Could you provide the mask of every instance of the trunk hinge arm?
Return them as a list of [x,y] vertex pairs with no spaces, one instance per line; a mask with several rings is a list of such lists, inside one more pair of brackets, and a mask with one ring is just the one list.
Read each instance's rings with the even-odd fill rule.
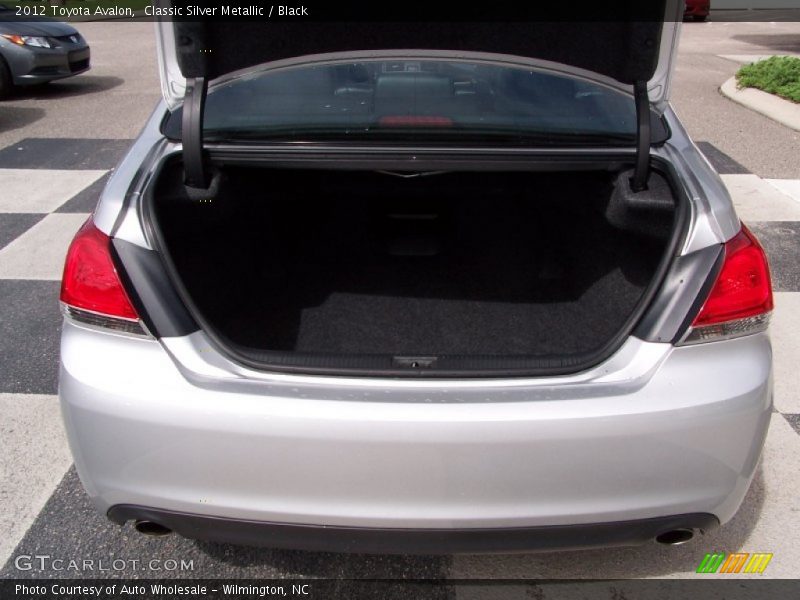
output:
[[205,101],[207,92],[207,81],[205,77],[187,78],[182,118],[182,137],[184,172],[184,184],[188,195],[193,199],[199,200],[214,198],[218,190],[218,174],[212,172],[207,163],[203,141],[203,121]]
[[634,85],[634,90],[637,118],[637,154],[635,170],[630,182],[632,191],[639,192],[646,190],[649,177],[651,137],[650,104],[646,81],[637,81]]

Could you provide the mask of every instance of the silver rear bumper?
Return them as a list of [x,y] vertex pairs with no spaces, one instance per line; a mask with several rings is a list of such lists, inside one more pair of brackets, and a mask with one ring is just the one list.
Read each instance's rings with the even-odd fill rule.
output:
[[[772,408],[771,349],[766,334],[724,342],[682,348],[631,341],[618,352],[630,353],[629,375],[609,385],[598,379],[551,387],[539,382],[482,383],[366,381],[351,385],[345,380],[283,376],[266,383],[242,381],[234,387],[209,378],[203,382],[187,379],[161,343],[89,331],[67,322],[63,331],[60,394],[65,421],[78,472],[92,500],[103,513],[120,504],[226,519],[269,523],[354,528],[444,529],[519,528],[607,523],[699,513],[727,522],[737,510],[755,473]],[[646,354],[646,369],[635,368]]]

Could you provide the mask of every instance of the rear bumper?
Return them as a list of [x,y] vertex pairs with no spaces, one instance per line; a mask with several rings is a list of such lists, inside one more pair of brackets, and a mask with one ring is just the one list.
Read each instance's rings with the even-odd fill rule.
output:
[[436,554],[545,551],[638,545],[651,541],[662,533],[682,529],[710,531],[720,524],[714,515],[694,514],[628,521],[591,524],[518,528],[450,529],[392,529],[335,527],[273,523],[212,517],[119,504],[109,510],[108,517],[119,525],[131,520],[158,523],[185,537],[227,543],[301,550],[371,553]]
[[[755,472],[772,410],[771,353],[767,335],[676,349],[666,345],[640,343],[620,349],[631,354],[630,375],[611,384],[602,380],[548,388],[539,382],[423,382],[380,380],[350,384],[347,380],[277,376],[266,382],[243,382],[235,390],[212,379],[203,383],[187,379],[160,343],[94,332],[64,323],[60,394],[67,431],[80,477],[97,508],[119,520],[123,504],[163,514],[184,513],[189,520],[171,523],[180,533],[196,534],[195,518],[221,519],[203,535],[236,541],[240,522],[312,526],[312,540],[325,534],[316,528],[426,530],[435,541],[442,531],[519,529],[606,524],[693,514],[711,515],[724,524],[738,510]],[[510,549],[519,549],[524,538],[536,547],[531,531],[509,536]],[[644,354],[650,355],[645,370],[636,368]],[[626,534],[617,539],[640,540],[642,536]]]

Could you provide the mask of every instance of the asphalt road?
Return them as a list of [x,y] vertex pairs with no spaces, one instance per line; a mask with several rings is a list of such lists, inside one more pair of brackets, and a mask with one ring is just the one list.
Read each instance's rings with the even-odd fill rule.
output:
[[800,132],[789,129],[726,98],[719,91],[720,85],[735,74],[742,63],[722,56],[753,57],[776,54],[800,54],[800,23],[728,22],[712,22],[705,23],[686,23],[683,28],[672,98],[674,108],[694,139],[708,141],[756,174],[768,178],[800,178]]
[[92,68],[87,74],[32,88],[24,88],[11,99],[0,104],[0,148],[25,138],[101,138],[114,139],[135,138],[160,97],[160,90],[155,48],[154,25],[146,22],[126,23],[80,23],[79,29],[89,42],[92,50]]
[[[692,572],[707,548],[739,549],[747,540],[779,544],[788,556],[798,556],[797,539],[784,533],[797,530],[796,505],[798,444],[789,418],[778,417],[764,456],[772,468],[759,471],[750,494],[736,519],[701,545],[682,550],[661,547],[563,553],[551,555],[436,557],[401,556],[383,557],[271,551],[192,542],[175,536],[155,540],[137,535],[129,525],[121,530],[94,512],[71,469],[53,494],[51,488],[41,501],[39,517],[20,548],[29,553],[61,553],[61,557],[142,559],[153,557],[194,560],[194,571],[169,575],[238,576],[421,577],[679,577]],[[133,139],[158,100],[159,92],[152,23],[87,23],[79,26],[93,49],[93,69],[86,75],[25,91],[0,106],[0,148],[5,148],[0,167],[14,165],[13,145],[30,138],[48,138],[57,154],[57,138]],[[773,179],[800,179],[800,134],[727,100],[718,91],[719,85],[736,72],[739,62],[723,56],[753,56],[800,51],[800,23],[713,22],[685,25],[674,86],[674,105],[695,139],[707,141],[733,160],[730,173],[750,173]],[[48,442],[31,441],[19,454],[37,452],[62,470],[54,469],[60,479],[70,458],[57,444],[59,432],[47,430]],[[92,169],[104,169],[121,147],[116,143],[81,150],[101,154]],[[792,328],[800,325],[796,318],[781,315],[777,335],[789,340]],[[44,395],[37,397],[42,413],[55,410]],[[797,315],[797,294],[787,295],[784,301]],[[88,212],[90,204],[84,198],[73,212]],[[1,576],[21,576],[7,566]],[[33,152],[30,145],[19,144],[20,152]],[[42,276],[48,286],[58,285],[50,277]],[[763,220],[793,221],[798,219],[772,217]],[[771,547],[758,547],[753,551],[776,551]]]

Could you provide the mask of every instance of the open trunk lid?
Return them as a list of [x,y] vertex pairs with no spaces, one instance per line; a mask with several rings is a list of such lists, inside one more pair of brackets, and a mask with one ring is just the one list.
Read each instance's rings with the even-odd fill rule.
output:
[[414,19],[399,22],[349,21],[316,21],[313,7],[308,18],[237,19],[223,16],[219,10],[207,18],[187,16],[186,3],[179,0],[157,0],[156,5],[166,9],[182,8],[181,16],[157,22],[158,53],[164,99],[172,110],[183,102],[186,90],[186,79],[202,78],[209,82],[265,64],[280,65],[303,56],[302,62],[354,52],[375,52],[379,57],[386,50],[433,51],[438,56],[448,55],[453,58],[501,55],[526,59],[534,66],[543,62],[559,64],[564,72],[592,73],[609,85],[628,91],[638,82],[647,83],[650,101],[655,110],[663,112],[669,99],[669,83],[674,61],[684,0],[653,0],[645,4],[638,0],[622,0],[599,7],[582,22],[582,13],[573,13],[573,7],[555,10],[526,9],[527,20],[467,22],[464,18],[449,22],[431,22]]
[[[538,13],[536,8],[523,11],[527,19],[442,22],[411,19],[394,22],[321,20],[294,18],[239,19],[225,15],[221,7],[214,8],[204,19],[179,0],[160,0],[156,3],[176,16],[158,23],[158,43],[163,94],[171,109],[182,103],[182,136],[186,191],[198,199],[215,197],[219,184],[206,162],[203,139],[204,107],[209,85],[255,68],[274,68],[325,61],[385,56],[388,51],[412,57],[433,56],[455,60],[514,61],[517,65],[547,66],[582,77],[589,77],[635,95],[637,117],[636,166],[630,187],[635,193],[647,189],[651,135],[651,111],[662,112],[666,109],[683,0],[654,0],[645,4],[634,0],[625,0],[592,8],[594,20],[580,22],[569,20],[567,11]],[[536,20],[558,16],[558,22]]]
[[204,106],[209,84],[231,78],[256,67],[260,69],[369,56],[379,58],[390,52],[422,57],[427,56],[457,60],[512,61],[533,67],[545,65],[576,76],[588,77],[633,94],[637,111],[636,167],[630,188],[635,192],[646,190],[649,174],[652,111],[662,112],[666,109],[683,0],[654,0],[645,5],[635,0],[622,0],[593,7],[595,19],[582,22],[572,21],[563,9],[556,15],[550,8],[544,16],[561,20],[546,22],[537,19],[539,9],[525,9],[526,20],[436,22],[417,19],[392,22],[291,19],[239,19],[226,15],[220,7],[208,9],[206,18],[197,16],[196,5],[190,11],[181,0],[158,0],[155,4],[174,16],[157,23],[162,88],[166,102],[172,110],[182,104],[182,137],[186,190],[201,199],[216,196],[218,184],[207,163],[203,141]]

